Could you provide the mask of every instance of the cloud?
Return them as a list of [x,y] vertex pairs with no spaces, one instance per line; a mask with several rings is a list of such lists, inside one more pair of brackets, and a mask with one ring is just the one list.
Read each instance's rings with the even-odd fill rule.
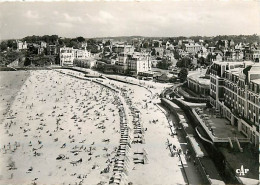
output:
[[36,19],[39,18],[39,14],[36,12],[29,10],[25,13],[25,17],[32,19]]
[[189,1],[133,2],[60,2],[42,3],[44,2],[24,3],[2,3],[0,7],[0,16],[1,38],[21,38],[28,35],[58,34],[58,35],[70,37],[81,35],[85,37],[109,36],[128,35],[159,36],[175,36],[182,35],[186,36],[197,35],[207,35],[209,36],[223,34],[247,34],[260,33],[260,22],[259,1],[229,1],[225,2],[216,0],[210,1]]
[[86,15],[90,20],[91,21],[93,22],[105,24],[110,23],[113,21],[115,21],[118,19],[115,17],[110,13],[106,11],[100,10],[98,14],[97,15],[93,15],[87,14]]
[[103,11],[101,10],[99,13],[100,18],[107,20],[109,20],[114,19],[114,15],[113,17],[109,12]]
[[73,26],[73,24],[65,22],[58,22],[57,25],[61,27],[72,28]]
[[79,16],[71,16],[67,13],[62,14],[64,15],[66,21],[73,22],[83,22],[82,18]]

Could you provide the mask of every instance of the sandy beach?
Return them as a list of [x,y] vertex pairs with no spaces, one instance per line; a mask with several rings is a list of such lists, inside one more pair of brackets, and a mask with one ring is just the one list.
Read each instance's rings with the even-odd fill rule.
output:
[[[43,70],[41,71],[32,71],[25,81],[10,105],[10,111],[3,115],[3,119],[0,125],[1,138],[0,143],[0,184],[104,184],[113,183],[126,184],[130,183],[137,184],[185,184],[181,171],[179,158],[171,156],[166,144],[167,140],[178,149],[180,145],[177,139],[170,136],[167,119],[163,113],[154,103],[158,95],[142,87],[106,79],[95,81],[79,79],[65,74],[83,77],[82,73],[66,70],[59,71]],[[1,105],[1,110],[7,110],[7,103]],[[14,80],[7,80],[5,84],[10,83]]]

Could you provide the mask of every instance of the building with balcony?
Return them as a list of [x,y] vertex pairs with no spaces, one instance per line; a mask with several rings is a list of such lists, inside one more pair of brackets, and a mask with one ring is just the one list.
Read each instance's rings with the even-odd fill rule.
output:
[[86,49],[86,48],[82,49],[74,49],[75,54],[75,58],[78,59],[86,59],[90,57],[91,55],[91,53],[87,50]]
[[223,57],[225,61],[236,61],[243,60],[244,56],[244,52],[243,54],[242,50],[237,49],[235,50],[231,50],[224,52],[224,56]]
[[23,50],[28,49],[28,46],[25,40],[24,42],[18,40],[16,41],[17,45],[17,50]]
[[64,48],[60,48],[60,65],[63,66],[73,66],[73,62],[75,57],[75,53],[73,48],[67,47],[62,47]]
[[68,47],[64,47],[60,48],[60,65],[63,66],[73,66],[74,62],[75,59],[82,60],[87,59],[91,56],[90,52],[85,49],[76,49]]
[[223,62],[215,61],[211,67],[210,78],[210,103],[216,110],[222,116],[226,118],[244,135],[249,139],[251,143],[258,147],[259,143],[259,134],[260,112],[260,64],[249,61],[239,62]]
[[188,74],[187,79],[188,84],[188,88],[195,93],[198,94],[203,97],[208,97],[210,93],[210,79],[204,74],[206,74],[206,70],[199,70],[192,73]]
[[152,66],[149,54],[145,53],[142,53],[136,52],[131,55],[128,56],[127,63],[128,70],[133,74],[138,75],[140,73],[148,72],[152,70],[151,69]]
[[195,44],[191,43],[187,44],[184,44],[184,50],[188,52],[189,53],[195,54],[201,50],[202,48],[202,46],[196,43]]

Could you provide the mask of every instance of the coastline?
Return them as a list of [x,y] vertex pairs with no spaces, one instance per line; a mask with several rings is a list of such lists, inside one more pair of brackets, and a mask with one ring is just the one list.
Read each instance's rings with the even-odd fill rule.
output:
[[[6,118],[3,117],[6,117],[6,113],[8,113],[10,109],[18,94],[23,87],[27,80],[30,76],[31,75],[30,71],[0,71],[0,95],[1,99],[0,104],[0,115],[2,115],[4,116],[1,116],[0,123]],[[10,79],[11,78],[10,82],[5,82]],[[11,87],[9,86],[13,86],[13,88]],[[14,73],[15,75],[15,76],[13,75]]]

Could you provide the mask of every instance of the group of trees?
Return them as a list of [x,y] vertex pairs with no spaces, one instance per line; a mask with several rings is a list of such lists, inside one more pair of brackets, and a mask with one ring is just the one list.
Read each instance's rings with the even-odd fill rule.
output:
[[204,42],[208,44],[215,43],[220,40],[233,40],[235,44],[240,43],[249,43],[260,42],[260,38],[259,35],[255,34],[251,35],[220,35],[212,37],[204,36],[196,36],[186,37],[182,36],[176,37],[167,38],[167,40],[168,40],[175,45],[177,45],[179,40],[191,39],[195,41],[195,42],[199,42],[199,40],[204,40]]
[[186,56],[187,57],[184,57],[177,61],[179,62],[176,63],[176,67],[183,68],[190,68],[191,67],[192,59],[190,57]]
[[47,43],[48,44],[54,44],[62,46],[72,47],[76,49],[79,49],[82,45],[82,43],[87,43],[88,46],[90,50],[94,48],[92,47],[97,44],[97,41],[94,39],[90,39],[86,40],[85,38],[81,36],[74,38],[62,38],[57,35],[50,35],[38,36],[32,35],[34,36],[28,36],[22,39],[22,40],[27,42],[28,43],[37,43],[41,41],[43,41]]
[[15,50],[17,49],[17,45],[15,40],[4,40],[6,41],[2,41],[0,44],[0,50],[3,51],[7,50],[7,48],[9,48]]
[[22,41],[26,41],[28,43],[36,43],[42,41],[43,41],[49,44],[57,44],[55,43],[59,42],[60,39],[58,35],[50,35],[38,36],[32,35],[34,36],[28,36],[22,39]]
[[24,66],[47,66],[52,64],[56,64],[55,63],[57,56],[46,56],[42,54],[40,55],[31,56],[27,55],[24,62]]
[[16,51],[11,51],[4,53],[0,53],[0,65],[4,65],[5,66],[18,59],[19,61],[23,61],[25,56],[25,53]]
[[86,41],[86,39],[81,36],[80,37],[72,38],[73,39],[68,38],[64,38],[59,40],[59,44],[63,46],[72,47],[76,49],[82,48],[81,47],[83,42],[84,44]]
[[158,61],[157,65],[155,66],[158,68],[167,70],[172,64],[172,63],[168,61],[164,58],[162,60]]
[[[33,64],[38,65],[46,65],[49,63],[53,63],[53,59],[51,59],[46,56],[46,57],[42,54],[38,54],[38,47],[40,46],[31,45],[34,44],[38,44],[42,41],[47,43],[47,47],[49,45],[55,45],[58,47],[66,46],[68,47],[72,47],[76,49],[78,49],[87,44],[87,49],[94,53],[100,52],[99,48],[97,46],[98,43],[96,39],[88,39],[88,40],[81,36],[74,38],[62,38],[57,35],[50,35],[38,36],[32,35],[34,36],[28,36],[20,40],[24,42],[26,41],[28,45],[28,49],[23,51],[16,51],[17,49],[17,44],[16,40],[12,39],[2,41],[0,44],[0,51],[2,52],[0,58],[0,63],[3,65],[7,65],[17,59],[18,59],[21,54],[22,54],[25,59],[26,57],[25,64],[29,65]],[[43,53],[47,53],[45,48]],[[32,58],[36,58],[33,61]],[[56,58],[59,56],[55,56]]]
[[180,80],[180,82],[185,82],[187,78],[188,72],[189,71],[185,68],[182,68],[179,73],[178,76]]

